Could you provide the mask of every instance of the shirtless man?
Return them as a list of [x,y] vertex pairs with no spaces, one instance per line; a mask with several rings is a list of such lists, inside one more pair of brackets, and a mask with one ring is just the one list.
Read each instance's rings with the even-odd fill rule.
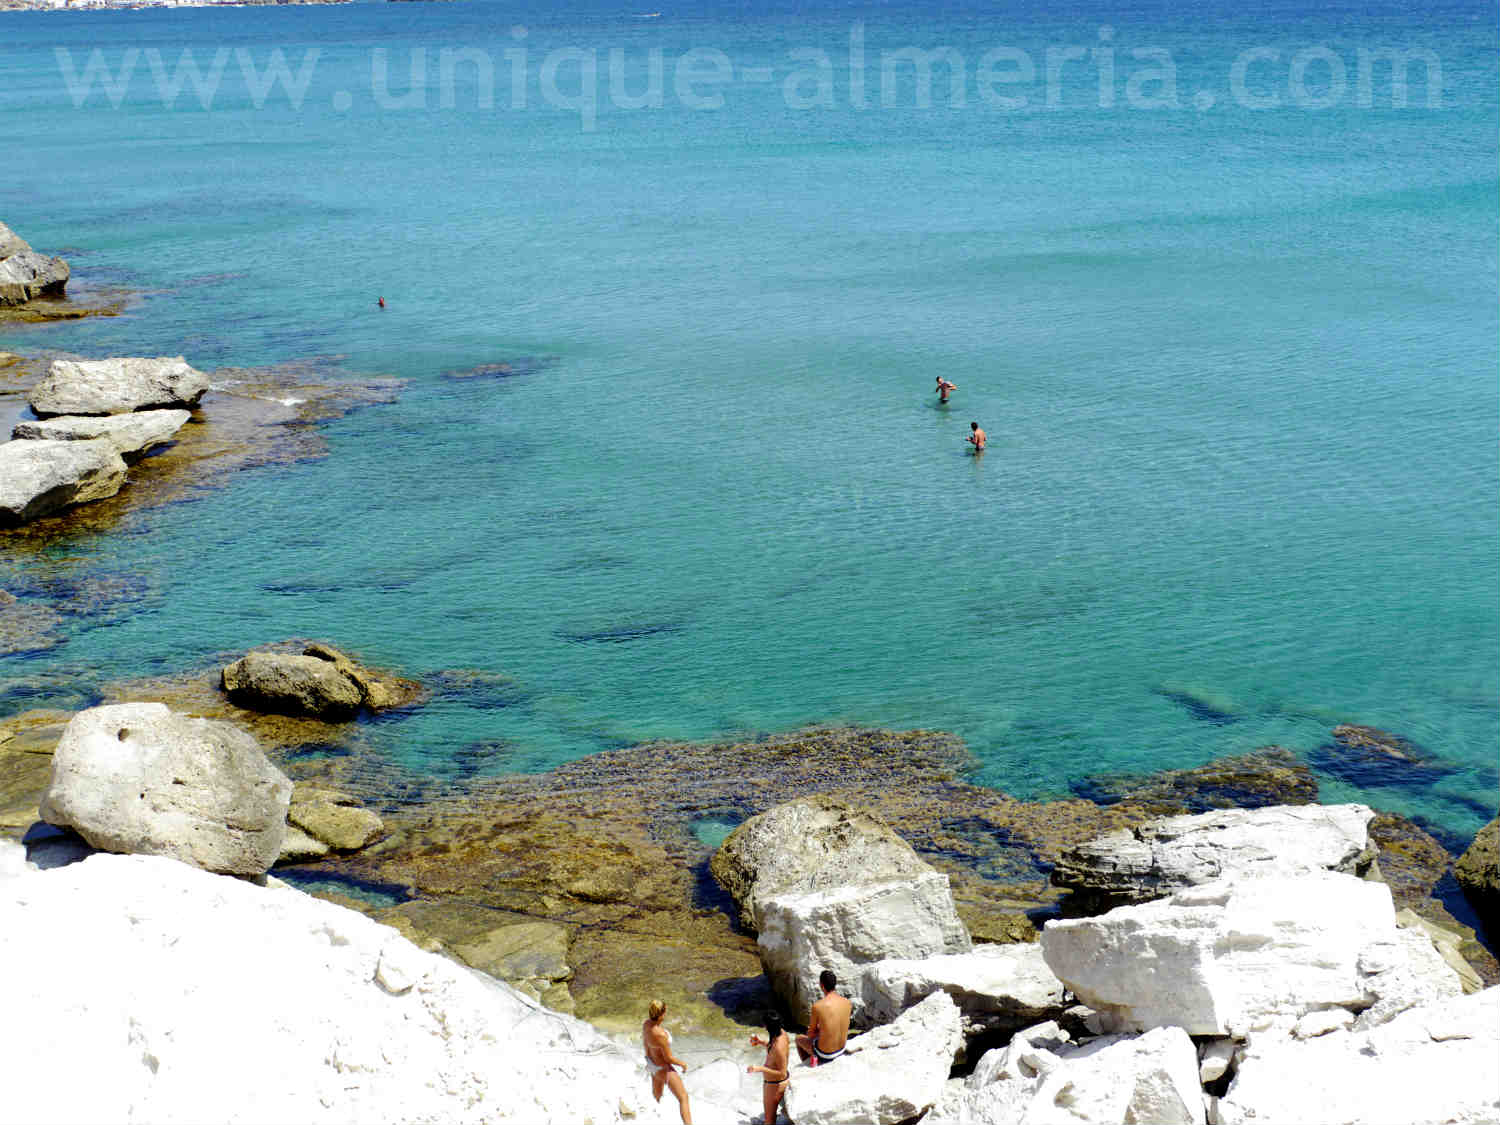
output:
[[940,397],[940,403],[947,403],[949,400],[949,394],[951,390],[956,389],[956,385],[938,376],[936,380],[936,390]]
[[833,972],[825,969],[820,975],[819,982],[824,993],[823,997],[812,1005],[807,1034],[796,1036],[796,1047],[803,1060],[811,1066],[832,1062],[843,1054],[847,1041],[852,1005],[849,1000],[836,993],[837,978]]
[[978,422],[971,422],[971,434],[965,440],[973,445],[975,454],[981,453],[984,450],[987,438],[984,430],[980,428]]
[[679,1102],[681,1118],[684,1125],[693,1125],[688,1094],[682,1078],[673,1068],[680,1067],[686,1072],[686,1063],[671,1053],[671,1033],[661,1024],[667,1007],[662,1000],[653,1000],[648,1007],[648,1017],[643,1024],[643,1048],[647,1064],[651,1073],[653,1097],[659,1102],[664,1088],[670,1089]]

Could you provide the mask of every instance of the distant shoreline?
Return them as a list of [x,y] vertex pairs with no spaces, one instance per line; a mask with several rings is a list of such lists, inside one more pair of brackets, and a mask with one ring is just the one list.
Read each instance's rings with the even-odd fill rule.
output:
[[71,0],[59,0],[0,0],[0,12],[60,12],[77,11],[175,9],[184,8],[266,6],[288,6],[348,4],[354,0]]

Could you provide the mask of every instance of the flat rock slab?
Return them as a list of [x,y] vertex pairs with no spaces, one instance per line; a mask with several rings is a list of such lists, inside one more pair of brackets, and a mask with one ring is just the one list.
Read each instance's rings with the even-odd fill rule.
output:
[[345,794],[314,788],[299,788],[293,795],[288,814],[289,823],[326,846],[325,852],[329,849],[342,852],[357,851],[380,837],[384,829],[383,822],[377,814],[360,806],[356,799]]
[[54,360],[42,382],[31,392],[30,403],[34,412],[41,418],[62,415],[110,415],[150,409],[194,407],[210,387],[208,377],[180,357],[118,357],[92,361]]
[[103,443],[60,441],[10,441],[0,445],[0,526],[10,526],[28,522],[71,506],[114,496],[126,481],[126,465],[113,446]]
[[106,442],[128,463],[138,459],[154,448],[170,440],[191,417],[191,412],[184,410],[161,409],[106,416],[63,416],[37,421],[23,421],[14,427],[12,436],[16,439],[65,441],[81,441],[98,440]]

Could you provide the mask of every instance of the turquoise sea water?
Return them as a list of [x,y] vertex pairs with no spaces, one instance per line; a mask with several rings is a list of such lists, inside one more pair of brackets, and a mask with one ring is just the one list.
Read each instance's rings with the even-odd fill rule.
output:
[[[150,292],[129,317],[0,332],[0,349],[185,355],[202,369],[340,354],[349,373],[394,373],[411,381],[399,401],[331,424],[327,460],[242,474],[210,499],[149,512],[137,533],[59,544],[52,559],[0,562],[0,586],[43,588],[84,572],[125,575],[143,591],[126,613],[75,621],[63,647],[0,661],[0,677],[89,681],[172,670],[286,636],[320,635],[417,677],[461,667],[513,676],[511,690],[441,702],[375,732],[377,744],[422,771],[532,769],[645,738],[712,738],[826,722],[950,729],[968,740],[986,782],[1023,797],[1057,794],[1089,772],[1188,766],[1274,742],[1311,754],[1339,721],[1401,732],[1461,768],[1424,789],[1358,789],[1329,778],[1324,799],[1360,798],[1468,835],[1494,812],[1500,727],[1500,454],[1496,15],[1492,4],[1220,4],[709,3],[658,15],[600,1],[535,9],[473,0],[461,3],[16,15],[0,18],[0,217],[43,249],[70,249],[75,275]],[[116,108],[101,87],[75,108],[56,49],[82,67],[94,47],[118,77],[127,49],[157,49],[169,72],[187,48],[205,72],[226,47],[225,77],[206,110],[190,85],[167,107],[142,54]],[[1430,107],[1420,63],[1403,109],[1377,68],[1369,108],[1357,103],[1359,49],[1428,51],[1442,66],[1440,106]],[[879,103],[879,51],[947,46],[963,57],[967,105],[954,107],[941,66],[928,109],[907,66]],[[997,46],[1025,53],[1038,70],[1020,108],[986,104],[976,84],[980,57]],[[719,108],[691,109],[673,82],[688,49],[720,51],[732,69]],[[295,68],[318,50],[303,97],[254,95],[235,51],[264,68],[278,48]],[[799,109],[784,96],[801,48],[827,52],[832,104]],[[1047,105],[1045,50],[1072,45],[1114,52],[1114,104],[1101,106],[1095,58],[1068,62]],[[608,51],[621,50],[628,93],[646,90],[653,48],[666,60],[661,108],[608,104]],[[1128,105],[1127,82],[1160,101],[1136,49],[1164,50],[1176,68],[1177,108]],[[493,107],[472,64],[443,95],[442,49],[477,49],[496,67]],[[1254,110],[1230,90],[1235,58],[1256,47],[1280,53],[1248,67],[1248,96],[1283,104]],[[850,96],[850,34],[867,44],[866,105]],[[599,60],[597,121],[578,108],[587,53]],[[514,106],[506,50],[527,49],[526,107]],[[454,382],[443,373],[506,360],[515,376]],[[428,65],[411,105],[397,108],[416,56]],[[991,436],[983,459],[966,456],[971,419]],[[389,62],[391,99],[373,86],[375,51]],[[959,384],[949,408],[935,404],[934,375]]]

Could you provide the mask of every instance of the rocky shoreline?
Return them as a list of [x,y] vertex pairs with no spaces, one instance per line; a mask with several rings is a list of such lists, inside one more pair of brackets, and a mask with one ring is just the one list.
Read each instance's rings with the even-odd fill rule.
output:
[[[636,1042],[645,999],[663,998],[695,1064],[689,1078],[700,1122],[753,1119],[760,1103],[744,1035],[771,1006],[801,1024],[820,968],[836,965],[861,1031],[838,1066],[795,1070],[785,1111],[796,1124],[1050,1121],[1234,1125],[1263,1120],[1376,1123],[1495,1121],[1500,1105],[1485,1063],[1500,1042],[1500,961],[1448,907],[1454,878],[1492,936],[1498,930],[1496,822],[1457,860],[1418,823],[1359,805],[1321,805],[1317,773],[1294,752],[1274,746],[1182,771],[1081,779],[1072,798],[1027,802],[970,782],[975,765],[962,741],[941,731],[814,728],[719,744],[648,742],[532,774],[495,774],[479,761],[451,780],[414,771],[374,748],[367,734],[441,698],[504,697],[516,687],[492,673],[454,668],[412,678],[310,638],[228,653],[182,673],[79,688],[77,706],[0,718],[0,914],[19,973],[0,984],[0,1051],[27,1079],[11,1094],[20,1119],[322,1121],[668,1121],[676,1107],[653,1104]],[[258,370],[197,371],[183,357],[84,359],[0,356],[0,405],[17,413],[12,440],[0,444],[0,543],[18,559],[40,560],[58,544],[131,526],[141,512],[216,488],[241,468],[326,454],[316,423],[397,394],[398,380],[341,378],[336,359]],[[1357,782],[1367,771],[1441,775],[1446,763],[1392,733],[1344,724],[1316,754],[1320,773]],[[0,591],[0,655],[41,651],[60,640],[64,613],[122,596],[104,582],[56,597]],[[22,302],[59,299],[60,283],[25,284]],[[32,251],[2,227],[7,261]],[[66,1081],[81,1057],[95,1082]]]

